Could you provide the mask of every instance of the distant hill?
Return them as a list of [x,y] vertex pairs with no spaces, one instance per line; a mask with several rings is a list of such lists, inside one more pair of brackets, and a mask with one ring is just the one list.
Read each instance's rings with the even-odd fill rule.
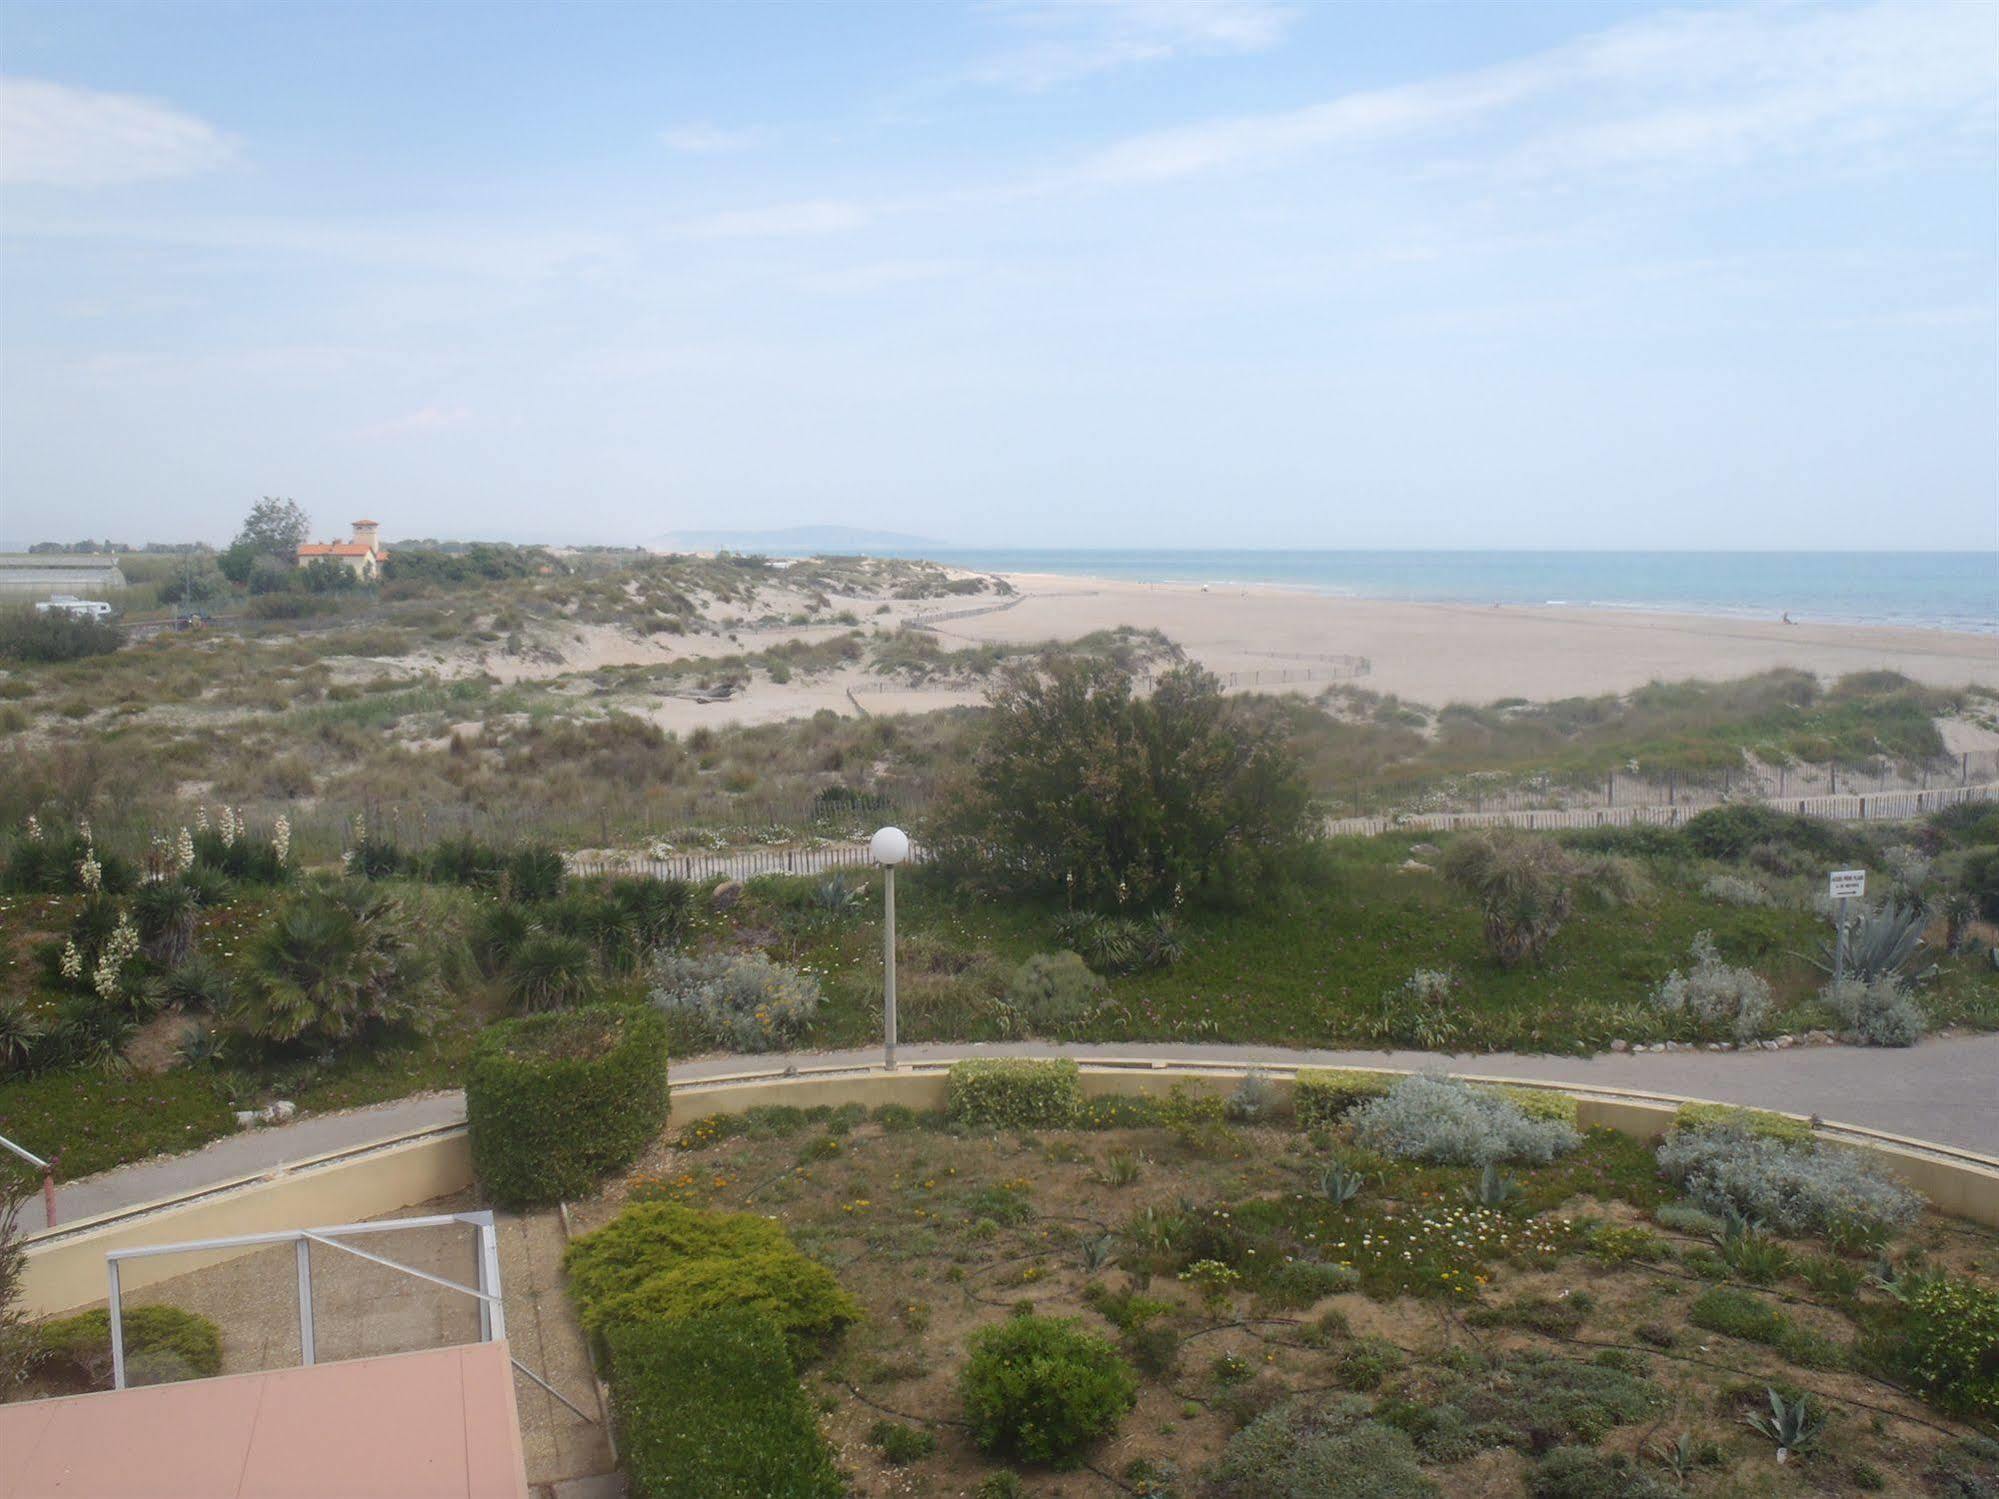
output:
[[667,532],[653,541],[652,546],[683,548],[693,550],[727,550],[787,554],[822,552],[866,552],[878,549],[904,550],[941,547],[946,543],[924,536],[843,526],[801,526],[759,531],[697,530]]

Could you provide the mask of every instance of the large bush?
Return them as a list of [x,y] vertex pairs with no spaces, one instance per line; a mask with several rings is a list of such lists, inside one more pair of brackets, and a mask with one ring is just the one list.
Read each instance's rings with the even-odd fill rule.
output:
[[38,613],[32,607],[0,610],[0,659],[29,663],[55,663],[115,652],[123,641],[122,633],[112,624],[53,611]]
[[1853,836],[1822,820],[1784,813],[1757,803],[1743,802],[1718,806],[1693,816],[1681,829],[1682,838],[1704,857],[1733,861],[1741,859],[1756,847],[1774,844],[1823,859],[1841,859],[1855,853],[1861,846]]
[[669,1103],[665,1025],[659,1016],[643,1008],[588,1008],[497,1023],[478,1037],[467,1072],[466,1107],[475,1171],[490,1197],[506,1207],[541,1205],[586,1194],[606,1176],[631,1164],[664,1127]]
[[1032,955],[1018,967],[1008,985],[1007,1001],[1028,1033],[1044,1036],[1060,1036],[1073,1033],[1088,1023],[1103,1001],[1105,982],[1074,952]]
[[1579,1145],[1580,1137],[1573,1125],[1556,1118],[1531,1117],[1514,1098],[1473,1088],[1455,1079],[1415,1074],[1400,1081],[1385,1096],[1362,1106],[1354,1115],[1356,1139],[1365,1145],[1401,1159],[1456,1165],[1479,1165],[1511,1161],[1544,1164]]
[[1064,890],[1093,910],[1157,909],[1180,895],[1241,893],[1301,836],[1308,794],[1295,756],[1278,724],[1256,723],[1222,695],[1217,678],[1192,665],[1165,673],[1147,697],[1129,668],[1106,659],[1069,657],[1010,671],[991,697],[992,709],[968,776],[952,793],[931,840],[946,861],[1001,889]]
[[1674,1129],[1660,1145],[1657,1156],[1661,1172],[1704,1209],[1759,1220],[1780,1233],[1862,1237],[1911,1221],[1919,1212],[1922,1199],[1872,1166],[1856,1152],[1825,1144],[1777,1139],[1732,1123],[1707,1127]]
[[1853,977],[1827,985],[1820,996],[1848,1038],[1868,1046],[1907,1047],[1920,1040],[1927,1029],[1927,1018],[1903,988],[1900,980],[1894,974],[1883,974],[1869,983]]
[[605,1226],[573,1242],[565,1258],[571,1295],[585,1330],[598,1335],[616,1326],[748,1308],[762,1314],[801,1352],[813,1351],[859,1317],[859,1309],[827,1268],[798,1251],[779,1222],[750,1214],[706,1212],[662,1201],[634,1204]]
[[983,1450],[1031,1462],[1059,1463],[1073,1458],[1084,1445],[1113,1431],[1136,1402],[1137,1375],[1107,1340],[1082,1330],[1077,1320],[1018,1315],[974,1333],[958,1386],[974,1439]]
[[651,1000],[662,1012],[691,1020],[703,1034],[733,1049],[752,1052],[780,1049],[800,1034],[817,1011],[821,999],[817,979],[772,961],[761,953],[718,953],[701,957],[662,953],[653,964]]
[[1078,1063],[1065,1059],[995,1059],[961,1060],[950,1067],[947,1088],[947,1112],[953,1121],[1006,1128],[1063,1127],[1074,1123],[1082,1108]]
[[1758,1035],[1767,1023],[1772,999],[1768,984],[1751,969],[1734,967],[1723,961],[1708,931],[1697,933],[1690,948],[1694,962],[1689,970],[1674,970],[1653,994],[1654,1005],[1670,1014],[1689,1016],[1704,1029],[1726,1029],[1744,1041]]
[[433,968],[416,927],[399,898],[361,880],[311,885],[286,897],[251,938],[242,959],[232,1024],[256,1039],[279,1045],[321,1045],[362,1039],[393,1028],[423,1028],[433,1016],[437,993]]
[[1413,1445],[1401,1430],[1370,1418],[1370,1402],[1353,1396],[1298,1396],[1262,1414],[1230,1440],[1202,1492],[1204,1499],[1427,1499],[1439,1491],[1421,1472]]
[[629,1323],[612,1327],[606,1335],[613,1409],[625,1473],[633,1499],[837,1499],[846,1492],[807,1397],[798,1383],[783,1339],[767,1318],[739,1308],[662,1322]]
[[[219,1328],[210,1319],[172,1306],[152,1305],[122,1307],[121,1324],[128,1384],[141,1385],[215,1376],[222,1369]],[[110,1389],[113,1373],[108,1310],[102,1308],[38,1326],[39,1373],[80,1390]]]
[[1445,853],[1440,868],[1445,878],[1472,896],[1479,906],[1488,947],[1502,966],[1511,967],[1540,957],[1572,911],[1577,870],[1574,860],[1560,844],[1528,834],[1480,831],[1459,836]]

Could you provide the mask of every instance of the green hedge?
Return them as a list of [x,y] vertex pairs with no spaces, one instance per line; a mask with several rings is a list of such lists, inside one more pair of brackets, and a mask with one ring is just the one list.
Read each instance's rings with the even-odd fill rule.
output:
[[1399,1074],[1366,1070],[1342,1069],[1300,1069],[1295,1076],[1294,1113],[1300,1128],[1310,1128],[1333,1122],[1354,1106],[1386,1095],[1400,1078]]
[[665,1019],[650,1008],[595,1007],[501,1022],[488,1028],[477,1040],[467,1073],[466,1104],[475,1172],[490,1199],[505,1207],[538,1206],[587,1194],[605,1177],[631,1164],[665,1127],[669,1104]]
[[608,1336],[612,1403],[632,1499],[839,1499],[845,1490],[777,1328],[756,1312],[738,1309],[662,1322],[640,1322],[613,1327]]
[[1079,1070],[1074,1060],[981,1059],[957,1062],[949,1069],[947,1107],[951,1121],[1006,1127],[1063,1127],[1075,1122],[1082,1110]]
[[612,1222],[572,1243],[565,1257],[570,1293],[586,1331],[603,1336],[617,1326],[747,1308],[759,1312],[805,1354],[859,1317],[859,1309],[827,1268],[798,1251],[779,1222],[750,1214],[706,1212],[667,1202],[646,1202],[629,1207]]
[[1778,1113],[1722,1104],[1693,1102],[1681,1105],[1676,1111],[1673,1124],[1675,1130],[1728,1127],[1738,1127],[1752,1134],[1791,1143],[1809,1143],[1815,1138],[1809,1121]]
[[1530,1118],[1556,1121],[1574,1126],[1578,1117],[1577,1099],[1557,1090],[1516,1085],[1492,1085],[1485,1091],[1514,1103]]
[[[169,1305],[124,1306],[121,1319],[128,1385],[144,1385],[215,1376],[221,1370],[220,1331],[210,1319]],[[37,1327],[38,1371],[65,1384],[91,1390],[111,1388],[113,1372],[108,1310],[101,1308]]]

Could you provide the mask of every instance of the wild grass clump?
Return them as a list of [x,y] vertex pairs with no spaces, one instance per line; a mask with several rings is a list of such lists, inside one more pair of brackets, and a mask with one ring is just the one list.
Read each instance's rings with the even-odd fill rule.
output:
[[1701,894],[1720,903],[1741,908],[1765,907],[1773,903],[1768,890],[1756,880],[1744,876],[1716,872],[1702,881]]
[[699,958],[666,952],[654,960],[650,1001],[666,1015],[689,1021],[709,1040],[736,1050],[754,1052],[782,1049],[803,1030],[820,1008],[821,994],[817,978],[755,953],[719,953]]
[[1771,1007],[1770,986],[1751,969],[1728,965],[1721,957],[1709,932],[1701,931],[1691,943],[1692,967],[1684,971],[1677,969],[1653,992],[1653,1005],[1667,1014],[1692,1018],[1703,1030],[1726,1030],[1742,1041],[1754,1038],[1766,1027]]
[[1504,968],[1539,959],[1573,910],[1577,862],[1559,843],[1520,834],[1482,831],[1460,835],[1445,853],[1440,867],[1445,879],[1470,894],[1479,904],[1488,948]]
[[1784,1234],[1826,1236],[1838,1242],[1866,1242],[1913,1220],[1921,1210],[1922,1198],[1872,1166],[1859,1153],[1816,1142],[1792,1142],[1759,1135],[1737,1124],[1674,1129],[1659,1146],[1657,1157],[1662,1175],[1682,1188],[1696,1205],[1713,1213],[1757,1220]]
[[1017,1017],[1021,1028],[1034,1035],[1053,1037],[1070,1036],[1088,1024],[1103,1003],[1107,986],[1074,951],[1032,955],[1016,969],[1008,985],[1006,1002]]
[[1532,1118],[1513,1099],[1476,1089],[1455,1079],[1418,1074],[1401,1080],[1382,1098],[1363,1105],[1354,1115],[1355,1137],[1360,1143],[1400,1159],[1451,1165],[1483,1165],[1502,1162],[1545,1164],[1580,1145],[1581,1138],[1574,1126],[1555,1119]]
[[1617,1426],[1641,1420],[1664,1406],[1663,1395],[1649,1380],[1619,1368],[1531,1351],[1468,1356],[1442,1370],[1428,1386],[1382,1403],[1382,1416],[1409,1434],[1426,1458],[1452,1463],[1493,1447],[1514,1447],[1532,1453],[1567,1443],[1595,1444]]

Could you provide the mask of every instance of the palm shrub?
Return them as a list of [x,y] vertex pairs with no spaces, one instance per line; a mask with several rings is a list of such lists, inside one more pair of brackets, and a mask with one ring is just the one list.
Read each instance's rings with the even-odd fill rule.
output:
[[685,881],[632,876],[612,879],[605,886],[605,893],[623,914],[627,943],[641,955],[659,948],[677,945],[683,938],[693,910],[692,888]]
[[151,981],[152,996],[158,1005],[185,1011],[200,1011],[217,1014],[226,1013],[232,997],[233,987],[228,971],[212,960],[197,953],[167,973]]
[[284,898],[251,938],[240,962],[237,999],[230,1018],[235,1030],[274,1045],[319,1045],[369,1038],[391,1029],[426,1028],[433,1017],[437,998],[434,973],[401,900],[364,880],[344,880],[310,885]]
[[1560,844],[1523,834],[1480,831],[1458,836],[1444,856],[1440,868],[1446,879],[1473,897],[1480,909],[1487,945],[1502,966],[1510,967],[1540,958],[1573,909],[1574,860]]
[[0,1073],[28,1068],[47,1030],[46,1022],[18,996],[0,996]]
[[467,940],[469,953],[481,974],[490,979],[499,977],[512,961],[515,954],[534,931],[532,918],[525,909],[517,905],[503,902],[485,907],[472,921]]
[[109,850],[99,849],[82,832],[58,833],[42,831],[39,836],[20,837],[10,848],[0,886],[24,893],[65,894],[86,889],[80,873],[86,860],[94,861],[98,868],[98,888],[115,893],[130,890],[136,879],[130,863]]
[[218,829],[206,828],[195,832],[192,839],[196,868],[213,871],[239,883],[279,886],[291,878],[292,870],[269,840],[252,837],[238,828],[233,837],[226,837]]
[[1076,1320],[1025,1315],[979,1330],[970,1341],[970,1354],[959,1380],[959,1391],[974,1440],[984,1450],[1029,1462],[1062,1463],[1073,1460],[1084,1445],[1113,1431],[1136,1402],[1138,1383],[1135,1372],[1107,1340],[1083,1330]]
[[592,1007],[499,1022],[480,1034],[467,1068],[466,1109],[475,1172],[490,1197],[505,1207],[538,1206],[587,1194],[601,1179],[633,1163],[664,1126],[669,1106],[665,1026],[658,1015],[643,1008]]
[[528,1013],[562,1009],[590,1002],[597,992],[595,959],[591,948],[581,938],[538,932],[529,934],[514,950],[504,969],[504,983],[510,1006],[517,1012]]
[[1008,670],[990,696],[991,709],[967,775],[946,794],[943,813],[925,833],[942,862],[996,889],[1063,892],[1089,909],[1163,909],[1181,895],[1237,900],[1302,839],[1308,790],[1282,724],[1257,718],[1223,695],[1216,677],[1191,664],[1168,671],[1144,694],[1132,667],[1109,658],[1068,656]]
[[506,859],[505,876],[507,887],[514,899],[533,903],[552,899],[561,893],[566,877],[566,867],[560,851],[546,844],[527,844],[513,851]]

